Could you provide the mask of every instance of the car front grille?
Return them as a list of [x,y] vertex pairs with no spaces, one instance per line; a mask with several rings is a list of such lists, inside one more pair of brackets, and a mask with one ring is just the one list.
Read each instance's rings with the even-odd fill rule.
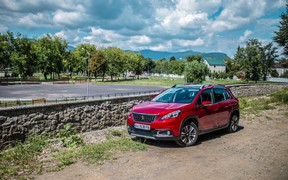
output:
[[138,122],[146,122],[151,123],[155,120],[156,120],[158,116],[157,115],[145,114],[133,113],[133,119]]

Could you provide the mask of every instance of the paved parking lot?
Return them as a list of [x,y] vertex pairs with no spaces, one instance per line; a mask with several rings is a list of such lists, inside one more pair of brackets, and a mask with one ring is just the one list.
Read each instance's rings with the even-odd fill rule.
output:
[[[0,99],[23,99],[44,98],[48,99],[63,98],[69,97],[86,96],[87,94],[87,85],[85,84],[38,84],[36,85],[14,85],[0,86]],[[102,85],[89,84],[89,96],[98,95],[103,95],[119,93],[127,93],[149,91],[154,91],[166,89],[164,87],[150,86],[145,86],[123,85],[106,85],[100,84]]]

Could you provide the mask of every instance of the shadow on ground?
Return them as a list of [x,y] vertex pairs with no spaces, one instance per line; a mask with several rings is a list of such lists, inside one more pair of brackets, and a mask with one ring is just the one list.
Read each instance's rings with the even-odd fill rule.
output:
[[[181,148],[181,147],[177,145],[174,141],[160,141],[149,139],[139,138],[135,138],[136,141],[139,141],[148,145],[164,148]],[[197,141],[195,145],[193,146],[197,146],[201,144],[204,142],[220,138],[223,136],[229,135],[230,133],[225,130],[220,130],[213,132],[209,133],[199,136]],[[239,126],[238,130],[236,133],[239,131],[243,130],[244,128],[243,126]]]

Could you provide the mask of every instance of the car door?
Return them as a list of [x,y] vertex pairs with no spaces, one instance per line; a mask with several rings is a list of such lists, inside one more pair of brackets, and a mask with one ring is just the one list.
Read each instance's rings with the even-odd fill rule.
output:
[[231,102],[230,100],[231,98],[229,94],[226,89],[222,88],[213,88],[213,93],[215,101],[215,104],[219,106],[218,107],[216,114],[217,114],[217,126],[219,127],[227,125],[227,124],[229,121],[230,116]]
[[[215,128],[217,128],[217,117],[216,119],[217,114],[216,114],[218,109],[218,105],[214,103],[214,101],[212,89],[207,89],[202,92],[197,101],[197,109],[198,121],[199,129],[202,130],[209,130]],[[207,104],[203,106],[203,102]],[[208,103],[209,101],[210,103],[210,104]]]

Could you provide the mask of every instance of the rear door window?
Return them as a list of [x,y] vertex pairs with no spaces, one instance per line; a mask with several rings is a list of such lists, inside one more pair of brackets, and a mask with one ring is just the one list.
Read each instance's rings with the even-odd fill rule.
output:
[[220,102],[230,99],[231,97],[229,93],[226,89],[221,89],[215,88],[214,87],[213,92],[215,99],[216,104],[218,102]]

